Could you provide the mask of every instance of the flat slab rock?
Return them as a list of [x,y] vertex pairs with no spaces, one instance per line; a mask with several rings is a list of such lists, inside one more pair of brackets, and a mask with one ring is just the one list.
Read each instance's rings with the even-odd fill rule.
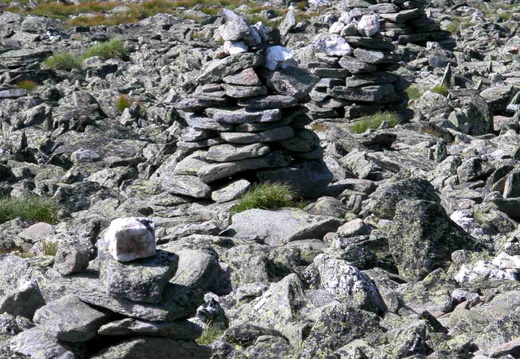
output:
[[114,298],[106,293],[99,279],[96,271],[89,269],[79,274],[72,275],[65,277],[61,276],[57,271],[50,269],[47,273],[46,279],[42,280],[40,284],[46,298],[57,298],[66,294],[73,294],[86,303],[105,308],[128,317],[134,318],[147,321],[172,321],[180,318],[184,318],[194,314],[197,308],[202,302],[202,294],[198,291],[183,286],[171,284],[166,285],[161,302],[156,304],[146,303],[137,303],[126,299],[118,298]]
[[55,358],[64,359],[76,359],[75,355],[70,351],[59,343],[57,339],[50,335],[47,331],[37,327],[22,332],[9,341],[9,347],[13,352],[23,354],[30,358],[39,359]]
[[342,223],[339,219],[331,217],[311,215],[304,211],[295,209],[285,209],[276,211],[270,210],[253,209],[235,214],[232,218],[232,224],[226,231],[230,236],[232,233],[235,237],[253,239],[258,240],[270,245],[281,245],[293,241],[307,239],[322,239],[325,234],[329,232],[335,232]]
[[115,321],[102,326],[98,332],[100,335],[109,336],[143,336],[166,337],[179,340],[193,340],[199,337],[202,333],[202,328],[199,326],[189,321],[185,320],[176,321],[164,323],[150,322],[127,318],[126,318],[121,320]]
[[132,338],[109,348],[105,350],[101,353],[93,356],[92,359],[141,359],[145,358],[164,359],[178,358],[203,359],[211,358],[211,349],[204,346],[200,346],[193,342],[185,341],[177,341],[165,338],[151,338]]
[[72,295],[67,295],[57,300],[49,303],[36,311],[34,318],[34,322],[43,326],[46,332],[51,334],[61,340],[69,342],[84,342],[94,338],[97,334],[99,327],[108,321],[108,315],[91,307]]

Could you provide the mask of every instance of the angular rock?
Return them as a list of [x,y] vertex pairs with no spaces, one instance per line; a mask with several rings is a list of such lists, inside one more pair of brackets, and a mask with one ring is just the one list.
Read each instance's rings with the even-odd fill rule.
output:
[[7,293],[4,297],[0,298],[0,313],[7,313],[15,316],[20,316],[32,319],[37,309],[45,305],[45,301],[42,295],[37,282],[26,281],[21,283],[17,289]]
[[257,97],[242,99],[238,100],[238,105],[246,108],[249,110],[258,110],[275,109],[279,109],[286,108],[294,106],[298,103],[297,99],[291,96],[277,95],[271,95],[263,97]]
[[256,209],[252,209],[232,215],[232,223],[226,232],[228,232],[239,238],[243,238],[254,239],[270,245],[284,244],[292,241],[317,238],[321,239],[326,233],[337,230],[341,222],[337,219],[329,217],[309,215],[300,210],[290,209],[275,211]]
[[470,248],[474,245],[472,238],[468,235],[449,218],[440,204],[434,202],[422,200],[406,200],[400,202],[392,223],[387,228],[387,236],[391,253],[399,270],[400,275],[411,280],[418,281],[436,268],[445,266],[445,262],[450,260],[452,252],[459,249]]
[[62,359],[75,359],[76,357],[73,353],[59,343],[58,340],[41,328],[36,327],[31,329],[24,331],[16,336],[9,342],[9,346],[14,352],[26,355],[30,358],[39,359],[57,358]]
[[185,341],[173,340],[165,338],[156,338],[151,337],[147,338],[134,338],[128,339],[116,345],[102,351],[102,352],[91,357],[93,359],[118,359],[122,358],[129,359],[140,359],[147,358],[153,355],[153,358],[158,359],[184,358],[197,359],[208,359],[211,355],[211,350],[207,347],[198,345],[191,341]]
[[272,122],[277,121],[281,119],[281,111],[278,109],[272,109],[260,111],[249,111],[245,109],[229,110],[214,108],[208,108],[205,112],[215,120],[219,122],[231,124],[243,123],[256,122]]
[[53,335],[59,340],[76,343],[88,341],[96,336],[99,328],[108,321],[108,315],[95,309],[84,303],[73,295],[67,295],[57,300],[49,303],[37,310],[34,316],[34,322],[45,328],[46,333]]
[[237,144],[247,144],[260,143],[281,141],[287,139],[294,137],[294,131],[292,127],[288,126],[283,126],[263,131],[255,132],[229,132],[221,133],[220,136],[227,142]]
[[260,157],[264,156],[270,152],[270,147],[266,145],[259,143],[254,143],[250,145],[242,145],[225,144],[213,146],[209,149],[205,155],[205,159],[218,162],[225,162],[242,160],[252,158]]
[[102,249],[99,254],[100,262],[100,279],[107,293],[112,296],[118,298],[123,298],[138,302],[155,303],[159,303],[162,299],[163,292],[165,287],[170,280],[174,276],[178,266],[179,258],[177,255],[159,250],[153,257],[135,260],[127,263],[121,263],[113,259]]
[[205,198],[210,198],[211,193],[211,189],[208,185],[203,182],[196,176],[180,175],[165,177],[161,177],[161,184],[166,191],[172,194],[184,195],[196,198],[204,199]]
[[326,290],[333,295],[340,301],[352,307],[369,311],[382,315],[387,312],[387,307],[374,282],[364,273],[344,260],[331,258],[325,254],[320,254],[314,260],[314,265],[316,265],[320,278],[319,282],[321,288]]
[[169,322],[169,323],[148,322],[129,318],[123,319],[103,325],[98,331],[99,335],[108,336],[142,336],[165,337],[178,340],[196,340],[202,333],[202,328],[195,324],[186,320]]
[[289,67],[275,71],[264,71],[262,74],[268,87],[283,95],[292,96],[299,100],[305,98],[310,92],[314,86],[319,80],[319,78],[311,74],[306,70],[291,66]]
[[280,152],[274,152],[262,157],[246,159],[238,161],[221,163],[210,164],[201,168],[198,172],[199,178],[205,183],[209,183],[238,174],[245,171],[254,170],[262,168],[279,167],[287,166],[289,164]]
[[232,201],[237,199],[248,191],[251,187],[251,183],[245,179],[233,182],[226,186],[220,189],[213,192],[211,196],[212,200],[218,203],[222,203]]

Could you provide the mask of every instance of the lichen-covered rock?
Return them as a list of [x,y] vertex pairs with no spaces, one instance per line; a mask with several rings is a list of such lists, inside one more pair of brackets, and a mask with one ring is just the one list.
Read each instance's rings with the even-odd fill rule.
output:
[[387,228],[386,232],[391,253],[399,270],[400,275],[411,280],[419,280],[436,268],[445,266],[451,257],[451,253],[459,249],[472,248],[474,240],[449,218],[440,204],[431,201],[419,200],[408,200],[400,202],[393,221]]
[[166,337],[179,340],[193,340],[198,338],[202,333],[202,328],[196,324],[186,320],[167,322],[150,322],[129,318],[124,319],[108,323],[99,328],[98,335],[119,337],[132,336],[143,336]]
[[379,318],[375,314],[354,308],[348,306],[344,304],[334,304],[324,307],[315,323],[312,327],[308,336],[304,341],[302,345],[302,354],[300,358],[304,359],[332,357],[334,352],[346,344],[356,339],[366,338],[376,344],[384,332],[379,323]]
[[131,262],[123,263],[116,261],[104,250],[100,250],[100,279],[103,284],[104,288],[108,294],[117,298],[123,298],[138,302],[159,303],[162,299],[164,288],[173,277],[177,269],[179,261],[179,257],[175,254],[160,250],[152,257],[142,259],[138,259]]
[[108,315],[85,304],[76,297],[72,295],[68,295],[49,303],[37,310],[34,316],[34,322],[40,325],[40,328],[44,328],[47,333],[56,337],[57,339],[68,342],[85,342],[95,337],[99,328],[108,321]]
[[209,358],[211,353],[210,349],[204,346],[200,346],[192,341],[185,341],[173,340],[165,338],[144,337],[142,338],[134,338],[128,339],[116,345],[112,346],[98,354],[92,356],[92,359],[118,359],[122,358],[133,359],[159,359],[182,358],[205,359]]
[[403,200],[425,200],[437,202],[441,201],[433,186],[426,180],[418,178],[406,178],[408,179],[396,180],[392,180],[378,187],[371,197],[370,210],[380,218],[388,219],[392,219],[396,212],[397,207],[403,208],[398,203]]
[[384,314],[387,310],[386,305],[374,282],[364,273],[357,268],[340,259],[334,259],[325,254],[320,254],[314,259],[314,263],[319,273],[319,287],[326,290],[341,302],[346,304],[351,307],[365,310],[380,314]]
[[16,316],[22,316],[31,319],[38,308],[42,307],[45,303],[45,302],[37,282],[27,281],[20,284],[20,285],[17,289],[7,293],[4,297],[0,297],[0,313],[7,313]]

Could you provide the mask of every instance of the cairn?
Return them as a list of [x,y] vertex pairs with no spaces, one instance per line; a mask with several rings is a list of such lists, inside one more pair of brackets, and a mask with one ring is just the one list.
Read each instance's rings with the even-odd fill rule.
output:
[[310,95],[313,102],[307,105],[309,109],[309,114],[313,119],[326,118],[340,118],[353,119],[372,114],[384,110],[395,111],[406,107],[407,96],[404,90],[409,84],[401,77],[390,72],[399,68],[399,58],[393,51],[396,47],[381,35],[378,15],[364,15],[358,8],[343,14],[336,23],[331,26],[328,34],[319,34],[315,40],[315,44],[321,52],[317,54],[316,61],[308,64],[313,74],[321,78]]
[[304,127],[311,122],[302,104],[308,100],[308,94],[319,78],[298,67],[290,50],[279,45],[280,37],[278,30],[264,27],[261,22],[250,26],[245,19],[228,10],[223,10],[224,24],[217,30],[224,44],[214,52],[214,60],[208,63],[195,81],[196,86],[189,96],[177,102],[175,106],[188,125],[177,145],[179,150],[189,154],[176,165],[173,178],[161,178],[162,183],[166,182],[170,192],[197,198],[210,198],[219,202],[233,200],[247,189],[251,182],[286,182],[304,197],[318,197],[333,178],[323,161],[323,153],[318,136],[312,131]]
[[411,1],[399,0],[368,0],[360,1],[357,0],[353,1],[347,1],[344,10],[349,11],[356,9],[363,15],[367,15],[374,14],[378,15],[380,23],[380,33],[388,40],[401,44],[412,43],[422,45],[429,41],[438,42],[441,46],[449,48],[454,46],[455,42],[451,37],[449,32],[441,30],[439,23],[432,19],[426,12],[431,10],[424,10],[428,3],[424,0],[415,0]]

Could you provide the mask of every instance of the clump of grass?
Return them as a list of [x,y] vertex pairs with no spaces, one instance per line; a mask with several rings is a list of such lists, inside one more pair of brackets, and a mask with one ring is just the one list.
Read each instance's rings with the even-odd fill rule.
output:
[[26,196],[21,198],[11,198],[7,197],[0,199],[0,224],[4,223],[15,218],[20,217],[24,220],[34,222],[45,222],[51,224],[57,223],[58,206],[53,200],[46,198],[35,196]]
[[43,63],[45,67],[50,69],[70,71],[71,70],[80,67],[81,63],[80,59],[76,55],[69,53],[56,53],[45,60]]
[[42,243],[42,248],[44,255],[53,256],[55,256],[58,250],[58,243],[45,240]]
[[498,14],[499,19],[503,21],[509,21],[511,19],[512,15],[512,13],[510,12],[503,12]]
[[116,38],[109,41],[94,45],[87,49],[83,56],[83,60],[94,56],[98,56],[104,59],[119,58],[121,59],[127,56],[127,51],[124,46],[123,40],[119,38]]
[[414,100],[419,98],[423,95],[424,91],[419,87],[416,85],[411,85],[405,90],[408,96],[409,100]]
[[457,20],[455,20],[451,22],[446,26],[446,30],[450,32],[452,34],[456,34],[460,28],[461,22]]
[[431,91],[442,95],[446,97],[447,96],[449,92],[449,88],[445,85],[443,84],[439,84],[435,86],[431,89]]
[[132,105],[134,101],[127,95],[123,95],[125,94],[121,95],[116,99],[116,106],[119,112],[123,112],[126,108],[128,108]]
[[245,211],[249,209],[259,208],[260,209],[275,209],[285,207],[290,207],[297,206],[298,202],[300,199],[288,184],[280,183],[265,182],[259,185],[255,184],[251,189],[240,198],[235,206],[231,209],[231,213],[234,214]]
[[222,337],[224,333],[224,330],[218,325],[209,323],[203,331],[201,335],[196,341],[199,345],[203,345],[205,346],[210,344],[214,342]]
[[30,80],[23,80],[16,83],[16,87],[30,91],[34,90],[39,86],[38,83],[35,82]]
[[387,122],[390,127],[395,127],[399,123],[399,119],[396,114],[389,112],[380,112],[373,115],[361,118],[354,123],[351,127],[352,130],[357,133],[363,133],[369,129],[375,129],[379,127],[383,122]]

